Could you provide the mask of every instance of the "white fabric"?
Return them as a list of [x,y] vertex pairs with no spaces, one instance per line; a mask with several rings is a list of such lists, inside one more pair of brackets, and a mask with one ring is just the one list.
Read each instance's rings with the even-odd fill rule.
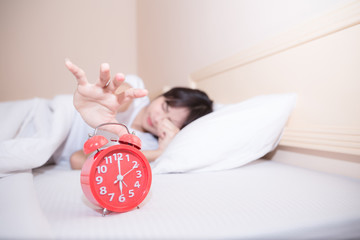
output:
[[51,239],[53,236],[50,225],[41,208],[38,199],[34,186],[32,173],[29,171],[15,174],[0,178],[0,189],[1,193],[0,202],[0,239]]
[[[191,174],[167,174],[153,175],[153,183],[149,194],[140,208],[123,214],[111,214],[105,217],[88,202],[81,191],[80,182],[80,172],[61,169],[57,166],[53,167],[44,167],[35,171],[34,183],[42,213],[47,219],[51,230],[56,239],[251,239],[315,239],[360,239],[360,180],[353,179],[307,170],[270,161],[259,160],[243,167],[228,171],[206,172]],[[22,217],[22,215],[10,215],[3,218],[1,222],[8,217]],[[16,199],[10,203],[15,205],[22,199]],[[20,235],[21,226],[16,225]],[[5,233],[0,231],[0,238]],[[44,231],[48,230],[44,224]]]
[[296,94],[276,94],[271,95],[258,96],[242,102],[221,107],[216,111],[201,118],[193,122],[184,128],[173,140],[164,152],[152,165],[154,173],[189,172],[214,171],[236,168],[260,158],[275,148],[280,140],[283,129],[294,106],[296,101]]
[[39,99],[37,98],[29,100],[0,103],[0,110],[7,116],[0,119],[1,133],[0,152],[0,177],[14,171],[31,169],[45,164],[58,147],[60,146],[65,139],[71,127],[72,121],[75,111],[72,104],[72,97],[66,95],[56,96],[53,100]]

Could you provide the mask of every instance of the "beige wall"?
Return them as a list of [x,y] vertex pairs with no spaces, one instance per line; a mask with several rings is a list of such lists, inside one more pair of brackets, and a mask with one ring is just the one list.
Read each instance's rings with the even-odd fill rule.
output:
[[136,37],[136,1],[130,0],[17,0],[0,0],[0,57],[1,61],[0,70],[0,101],[39,97],[49,98],[57,94],[73,93],[75,86],[75,82],[64,66],[64,59],[66,56],[85,69],[92,82],[98,75],[100,62],[109,62],[113,70],[133,73],[137,71]]
[[341,0],[222,0],[139,0],[138,5],[138,63],[139,75],[144,78],[146,84],[153,96],[161,92],[163,86],[188,85],[188,77],[192,72],[226,57],[233,55],[238,52],[307,19],[311,18],[347,1]]
[[164,86],[188,85],[188,76],[194,71],[207,65],[234,54],[304,20],[323,12],[347,0],[174,0],[18,0],[0,0],[0,101],[40,97],[49,98],[57,94],[72,93],[75,87],[74,80],[64,67],[64,58],[68,57],[83,68],[92,82],[97,78],[100,62],[109,62],[113,72],[138,73],[144,80],[153,97],[160,93]]

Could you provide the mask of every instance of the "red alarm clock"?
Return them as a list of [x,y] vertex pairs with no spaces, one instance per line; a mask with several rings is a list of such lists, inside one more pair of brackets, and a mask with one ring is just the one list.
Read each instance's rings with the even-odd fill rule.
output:
[[[106,123],[98,126],[95,130],[93,135],[85,142],[83,150],[87,154],[97,151],[94,155],[88,158],[84,164],[81,171],[81,185],[84,193],[88,200],[94,204],[103,208],[103,215],[110,211],[117,212],[124,212],[129,211],[137,207],[146,197],[149,192],[152,180],[152,175],[150,166],[146,158],[141,151],[141,140],[136,136],[130,133],[128,129],[124,124],[116,123]],[[96,135],[97,129],[103,126],[111,124],[121,125],[126,128],[128,134],[122,135],[119,139],[115,140],[116,144],[102,149],[109,141],[103,135]]]

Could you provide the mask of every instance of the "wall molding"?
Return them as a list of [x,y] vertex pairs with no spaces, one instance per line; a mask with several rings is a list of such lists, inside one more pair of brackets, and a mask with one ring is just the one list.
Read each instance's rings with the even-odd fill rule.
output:
[[190,81],[197,83],[203,80],[230,70],[262,59],[268,57],[309,42],[326,36],[353,26],[360,24],[360,0],[355,1],[347,4],[322,16],[313,19],[303,24],[301,24],[282,34],[257,45],[231,57],[210,65],[190,75]]
[[[330,152],[334,152],[347,154],[360,156],[360,129],[352,128],[341,128],[336,126],[332,127],[314,127],[297,129],[295,128],[285,128],[284,133],[280,142],[280,146],[292,147],[325,151]],[[360,164],[360,157],[359,162]]]

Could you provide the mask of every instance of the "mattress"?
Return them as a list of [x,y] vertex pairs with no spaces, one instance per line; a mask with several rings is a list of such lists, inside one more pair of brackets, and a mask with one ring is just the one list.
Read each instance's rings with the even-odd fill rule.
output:
[[[329,239],[360,238],[360,180],[317,172],[266,160],[258,160],[240,168],[227,171],[179,174],[162,174],[154,175],[151,190],[148,196],[139,208],[125,213],[111,213],[103,217],[100,210],[89,203],[82,192],[80,182],[80,171],[69,170],[61,166],[47,166],[33,170],[33,183],[31,183],[32,174],[28,173],[23,177],[29,188],[33,185],[34,192],[27,193],[27,198],[21,201],[25,204],[19,209],[8,203],[7,212],[13,211],[9,221],[0,228],[0,236],[15,237],[21,232],[30,232],[26,237],[41,237],[61,239],[187,239],[259,238],[308,238]],[[11,226],[25,221],[21,214],[31,214],[34,229],[29,231],[30,221],[17,226],[16,231]],[[0,187],[5,185],[3,178]]]

